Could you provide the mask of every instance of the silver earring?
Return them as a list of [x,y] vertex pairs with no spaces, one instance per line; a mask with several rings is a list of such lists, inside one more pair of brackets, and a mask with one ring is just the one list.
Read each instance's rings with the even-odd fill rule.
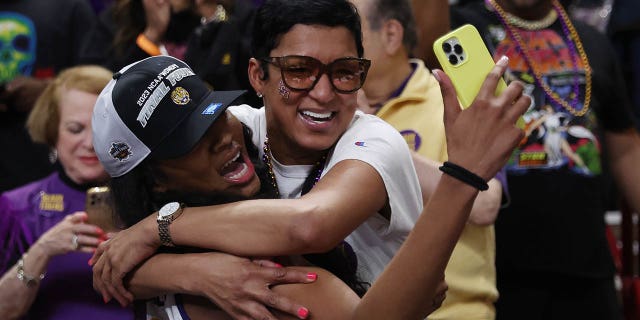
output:
[[57,161],[58,157],[57,149],[51,149],[48,156],[48,159],[51,164],[55,163]]
[[263,96],[263,94],[259,92],[256,93],[258,98],[262,98]]

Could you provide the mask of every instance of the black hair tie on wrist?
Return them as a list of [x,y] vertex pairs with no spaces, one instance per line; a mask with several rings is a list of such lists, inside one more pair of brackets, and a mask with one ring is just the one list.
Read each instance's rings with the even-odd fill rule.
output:
[[439,170],[477,189],[481,191],[487,190],[489,186],[485,180],[472,172],[462,167],[447,161],[443,163],[443,165],[439,167]]

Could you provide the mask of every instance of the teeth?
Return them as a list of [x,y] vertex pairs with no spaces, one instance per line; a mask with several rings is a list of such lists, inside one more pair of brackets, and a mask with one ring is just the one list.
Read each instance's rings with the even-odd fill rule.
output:
[[328,119],[332,116],[332,112],[322,113],[317,113],[309,111],[302,111],[302,114],[308,116],[319,119]]
[[239,158],[241,154],[239,151],[234,158],[233,158],[223,165],[222,169],[224,170],[224,169]]
[[247,164],[243,163],[242,164],[242,170],[236,174],[228,177],[231,179],[238,179],[246,174],[248,170],[248,168]]

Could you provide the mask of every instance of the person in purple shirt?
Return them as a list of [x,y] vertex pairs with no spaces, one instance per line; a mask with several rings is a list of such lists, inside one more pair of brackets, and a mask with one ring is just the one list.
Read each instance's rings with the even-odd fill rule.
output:
[[[78,66],[66,70],[50,83],[39,98],[27,122],[28,130],[34,141],[46,144],[57,152],[57,171],[44,178],[0,195],[0,275],[0,319],[133,319],[133,311],[113,303],[106,304],[92,288],[92,269],[87,263],[96,246],[105,239],[105,233],[99,227],[86,223],[87,215],[84,211],[86,190],[91,186],[105,184],[107,175],[95,154],[92,144],[91,117],[98,94],[111,78],[111,72],[99,66]],[[10,152],[5,150],[5,156],[10,156]]]

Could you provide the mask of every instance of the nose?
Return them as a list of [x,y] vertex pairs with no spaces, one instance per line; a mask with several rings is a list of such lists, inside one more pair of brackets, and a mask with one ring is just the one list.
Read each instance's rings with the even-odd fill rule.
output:
[[217,119],[209,129],[209,133],[215,141],[213,144],[213,152],[217,153],[224,150],[229,147],[232,143],[233,139],[233,133],[231,129],[230,124],[229,114],[226,113],[221,115],[219,119]]
[[314,87],[309,92],[309,96],[315,100],[321,103],[327,103],[331,101],[334,97],[335,93],[331,84],[329,76],[325,73],[323,73],[318,81]]
[[94,152],[94,149],[92,137],[91,128],[87,129],[89,130],[84,130],[86,131],[83,137],[82,142],[83,147],[87,148],[89,151]]

